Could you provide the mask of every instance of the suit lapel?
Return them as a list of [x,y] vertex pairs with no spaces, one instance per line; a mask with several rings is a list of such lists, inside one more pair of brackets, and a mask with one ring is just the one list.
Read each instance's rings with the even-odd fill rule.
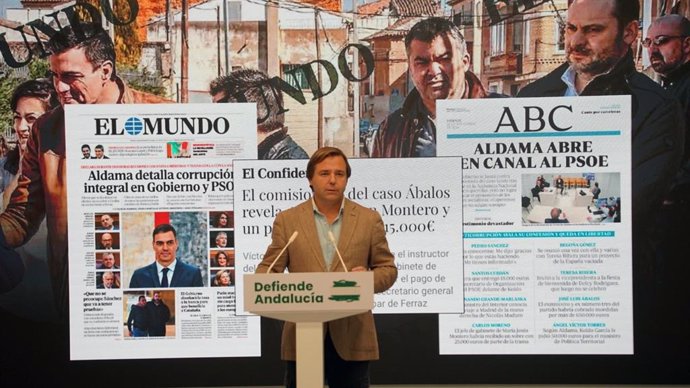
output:
[[312,251],[312,257],[315,264],[319,267],[321,272],[325,272],[327,271],[320,244],[314,216],[312,201],[310,200],[304,202],[300,210],[299,218],[301,229],[300,234],[304,236],[307,240],[310,248]]
[[[348,260],[347,254],[350,243],[352,241],[358,220],[358,214],[353,203],[346,199],[343,210],[341,230],[338,240],[338,249],[343,256],[343,260],[350,271]],[[335,271],[341,265],[336,251],[331,266],[331,271]]]
[[183,273],[183,267],[180,262],[179,258],[175,267],[175,271],[173,271],[173,273],[172,277],[170,281],[170,287],[174,287],[177,286],[177,283],[181,278],[184,274]]
[[160,281],[158,276],[156,263],[155,262],[149,266],[149,272],[152,277],[154,285],[154,287],[160,287]]

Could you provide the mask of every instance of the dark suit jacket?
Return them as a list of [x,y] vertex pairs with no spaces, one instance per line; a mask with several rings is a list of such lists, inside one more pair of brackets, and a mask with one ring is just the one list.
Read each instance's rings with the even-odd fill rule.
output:
[[557,219],[555,220],[551,218],[546,218],[544,222],[547,223],[568,223],[570,222],[566,219]]
[[[105,284],[101,283],[97,285],[97,289],[105,289],[104,285]],[[114,286],[109,289],[119,289],[120,287],[114,285]]]
[[[394,258],[388,247],[383,222],[378,213],[346,199],[343,212],[338,248],[348,269],[359,266],[371,269],[374,273],[374,291],[378,293],[386,290],[392,286],[397,277],[397,269],[394,263]],[[272,239],[263,260],[257,267],[257,273],[265,273],[270,265],[294,231],[298,231],[299,235],[273,267],[273,272],[282,273],[286,267],[292,272],[327,272],[317,232],[311,199],[297,206],[279,213],[274,221]],[[372,313],[368,312],[328,322],[326,325],[338,353],[343,359],[360,361],[378,359],[379,353],[376,331]],[[285,322],[283,331],[281,357],[285,360],[296,360],[295,323]],[[333,272],[344,272],[339,260],[335,255],[329,270]]]
[[[200,269],[194,266],[185,263],[178,259],[177,261],[169,287],[203,287],[203,283],[201,275]],[[155,262],[144,267],[135,270],[130,281],[129,288],[156,288],[161,286],[157,272],[156,263]]]
[[98,263],[96,267],[96,269],[114,269],[119,269],[119,266],[115,265],[111,268],[108,268],[104,267],[102,263]]
[[114,225],[110,228],[105,228],[101,226],[97,226],[96,229],[96,230],[101,231],[118,231],[119,229],[120,228],[116,225]]

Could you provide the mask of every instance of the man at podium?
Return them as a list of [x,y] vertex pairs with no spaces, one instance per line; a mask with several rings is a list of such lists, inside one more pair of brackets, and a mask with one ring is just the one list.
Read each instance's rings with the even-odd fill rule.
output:
[[[331,147],[324,147],[317,150],[309,160],[306,173],[313,194],[313,198],[278,214],[273,225],[272,241],[257,269],[256,273],[266,273],[274,261],[272,272],[282,273],[286,267],[291,273],[308,272],[345,271],[344,266],[350,271],[374,271],[374,292],[379,293],[391,288],[397,277],[397,271],[392,254],[389,249],[382,220],[378,213],[346,199],[344,194],[351,171],[347,158],[341,150]],[[369,387],[369,361],[378,359],[379,353],[377,338],[372,312],[367,312],[325,323],[324,354],[325,376],[330,388],[348,388]],[[281,356],[286,362],[286,388],[296,388],[296,354],[295,323],[285,322],[283,330]],[[281,257],[277,257],[295,231],[299,234]],[[342,262],[337,256],[342,255]]]

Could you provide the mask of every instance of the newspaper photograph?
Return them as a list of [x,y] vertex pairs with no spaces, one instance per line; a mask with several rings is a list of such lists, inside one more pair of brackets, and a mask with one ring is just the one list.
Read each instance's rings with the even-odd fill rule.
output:
[[96,111],[85,105],[67,105],[65,111],[67,159],[69,238],[70,320],[71,359],[75,360],[106,359],[260,356],[260,325],[258,317],[235,316],[235,262],[233,192],[233,159],[257,157],[255,104],[226,104],[154,105],[130,105],[125,111],[116,105],[103,105]]

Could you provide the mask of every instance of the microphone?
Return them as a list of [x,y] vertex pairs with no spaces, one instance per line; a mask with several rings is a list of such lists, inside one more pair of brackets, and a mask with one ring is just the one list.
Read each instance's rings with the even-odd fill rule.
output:
[[328,236],[335,249],[341,264],[346,272],[349,272],[338,249],[333,233],[329,229],[328,234]]
[[273,261],[266,272],[266,273],[270,273],[273,267],[277,261],[292,242],[296,239],[298,235],[298,231],[294,231],[293,233],[284,247]]

